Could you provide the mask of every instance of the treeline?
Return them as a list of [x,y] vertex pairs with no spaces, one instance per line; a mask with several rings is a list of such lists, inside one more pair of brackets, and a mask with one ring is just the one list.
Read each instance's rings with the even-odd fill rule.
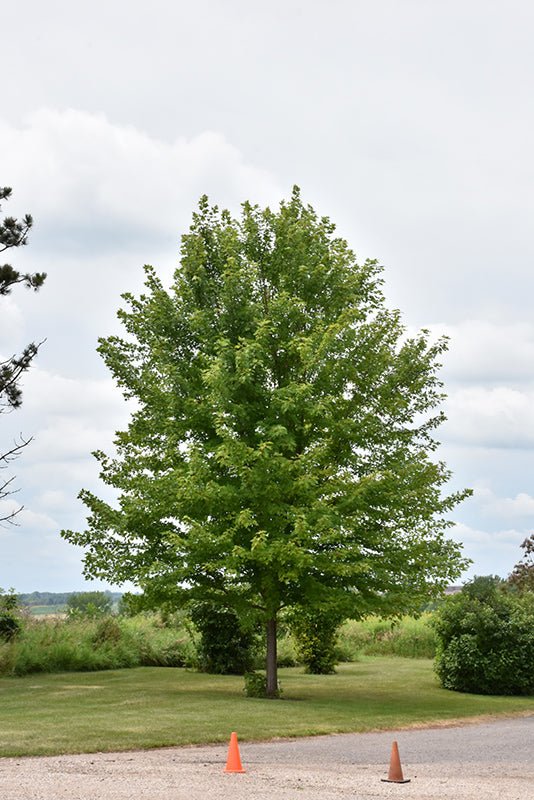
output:
[[[17,596],[20,605],[25,607],[40,606],[63,606],[67,604],[70,597],[82,593],[73,591],[60,593],[54,592],[43,592],[36,591],[29,593],[19,593]],[[121,600],[122,593],[118,592],[105,591],[103,594],[110,599],[114,605]]]

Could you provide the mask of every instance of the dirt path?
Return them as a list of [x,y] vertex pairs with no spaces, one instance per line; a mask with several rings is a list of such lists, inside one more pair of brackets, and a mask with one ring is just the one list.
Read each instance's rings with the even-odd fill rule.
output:
[[[40,758],[0,759],[0,797],[5,800],[185,800],[328,800],[335,798],[353,798],[363,800],[398,797],[430,800],[534,800],[534,716],[459,727],[363,734],[349,734],[255,744],[241,743],[240,748],[245,774],[223,774],[227,748],[219,746],[172,748],[151,751]],[[380,782],[387,773],[391,743],[398,740],[404,774],[411,782],[401,785]]]

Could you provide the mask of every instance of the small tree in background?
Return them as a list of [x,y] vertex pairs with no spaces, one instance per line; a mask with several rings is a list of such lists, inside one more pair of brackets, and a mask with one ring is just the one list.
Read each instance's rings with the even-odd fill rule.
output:
[[534,592],[534,532],[529,537],[525,539],[521,545],[523,551],[523,555],[521,559],[514,567],[512,572],[508,578],[509,585],[520,592],[529,591]]
[[437,372],[446,341],[430,342],[426,331],[408,339],[398,311],[386,309],[379,266],[372,260],[360,265],[344,240],[334,236],[334,225],[302,202],[297,188],[277,212],[244,203],[240,220],[202,199],[189,233],[182,239],[182,260],[169,293],[150,267],[146,267],[146,292],[139,298],[123,295],[128,308],[118,312],[127,336],[101,339],[99,350],[126,397],[139,403],[127,430],[116,434],[117,457],[97,452],[103,480],[120,492],[115,508],[85,489],[79,495],[90,511],[85,532],[62,531],[68,541],[86,547],[85,574],[120,583],[129,579],[153,595],[183,603],[192,600],[207,601],[262,620],[266,636],[267,695],[277,697],[277,621],[283,608],[329,605],[343,607],[346,616],[356,618],[369,613],[398,614],[419,608],[460,575],[466,564],[458,544],[446,538],[447,515],[467,493],[441,494],[451,475],[443,463],[430,458],[437,445],[432,435],[444,416],[438,409],[443,396]]
[[67,602],[67,613],[70,618],[83,616],[93,618],[111,614],[113,606],[113,599],[108,593],[101,591],[89,591],[85,592],[74,593],[69,596]]

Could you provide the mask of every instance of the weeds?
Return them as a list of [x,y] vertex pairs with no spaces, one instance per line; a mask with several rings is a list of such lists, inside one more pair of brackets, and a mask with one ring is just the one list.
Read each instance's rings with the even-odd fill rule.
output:
[[190,633],[185,629],[161,626],[156,616],[143,616],[128,618],[103,617],[97,620],[86,619],[62,620],[27,620],[18,637],[10,642],[0,643],[0,675],[24,675],[38,672],[89,671],[126,668],[138,666],[195,666],[196,649]]

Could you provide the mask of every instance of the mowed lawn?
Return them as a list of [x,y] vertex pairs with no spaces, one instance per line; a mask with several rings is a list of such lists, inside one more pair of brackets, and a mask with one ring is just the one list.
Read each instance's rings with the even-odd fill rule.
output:
[[279,670],[284,699],[273,701],[245,698],[242,677],[207,675],[181,669],[147,667],[106,672],[46,674],[0,679],[0,756],[12,756],[91,752],[227,741],[231,731],[237,731],[241,740],[256,740],[304,735],[389,729],[491,715],[534,713],[534,697],[489,697],[449,692],[440,688],[433,673],[431,661],[381,657],[368,657],[357,663],[340,665],[336,676],[307,676],[298,668]]

